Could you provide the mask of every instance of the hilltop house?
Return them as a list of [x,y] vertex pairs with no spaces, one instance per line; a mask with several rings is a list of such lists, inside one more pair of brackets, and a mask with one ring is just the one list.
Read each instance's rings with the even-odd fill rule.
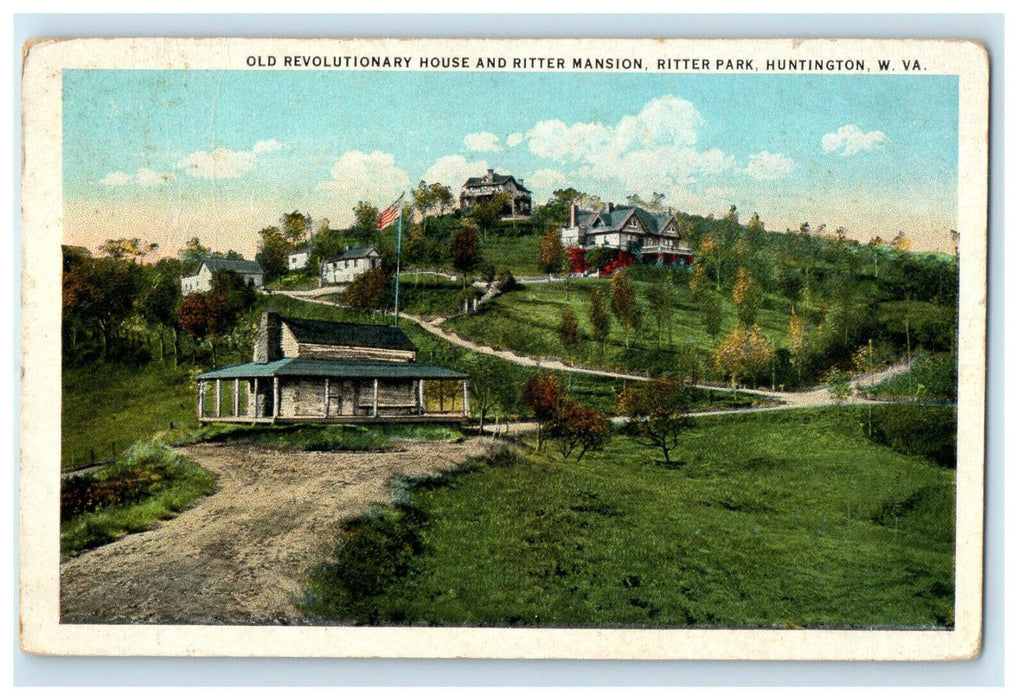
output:
[[378,268],[381,264],[381,254],[375,246],[361,246],[359,247],[347,247],[340,256],[321,262],[320,280],[323,285],[340,284],[348,284],[361,274],[369,270]]
[[289,253],[287,269],[291,271],[299,270],[305,268],[309,260],[311,249],[307,247]]
[[510,175],[496,175],[493,169],[488,169],[484,177],[472,177],[468,179],[461,189],[459,200],[459,207],[462,212],[469,212],[478,202],[489,201],[501,193],[506,193],[510,200],[510,208],[502,218],[514,218],[529,217],[531,213],[531,192],[525,188],[522,180],[517,180]]
[[196,414],[201,422],[291,422],[462,421],[468,414],[468,375],[453,370],[417,363],[417,348],[397,326],[321,321],[283,317],[271,309],[262,314],[256,335],[252,362],[204,372],[197,377]]
[[181,277],[181,290],[183,295],[206,292],[211,290],[214,273],[220,270],[226,270],[238,274],[245,283],[256,288],[263,287],[264,272],[260,264],[254,261],[226,258],[203,258],[196,271],[191,275]]
[[638,261],[647,263],[673,265],[694,263],[691,248],[681,244],[679,227],[672,212],[650,212],[636,206],[617,206],[610,202],[598,211],[583,210],[575,203],[571,205],[568,226],[561,230],[561,240],[571,259],[571,272],[581,273],[588,269],[585,257],[587,249],[602,247],[616,251],[616,255],[607,266],[599,270],[599,274],[607,274]]

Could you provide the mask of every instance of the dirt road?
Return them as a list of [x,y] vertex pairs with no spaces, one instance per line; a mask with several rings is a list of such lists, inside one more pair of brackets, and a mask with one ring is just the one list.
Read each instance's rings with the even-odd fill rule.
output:
[[329,561],[339,537],[339,523],[389,501],[388,482],[395,475],[422,475],[450,469],[470,458],[484,454],[492,439],[474,438],[455,444],[404,442],[402,452],[368,454],[303,452],[241,446],[203,445],[180,449],[182,453],[219,475],[216,493],[201,500],[191,509],[149,531],[132,535],[76,557],[61,566],[61,621],[82,623],[119,622],[242,624],[293,623],[303,621],[297,606],[309,568]]

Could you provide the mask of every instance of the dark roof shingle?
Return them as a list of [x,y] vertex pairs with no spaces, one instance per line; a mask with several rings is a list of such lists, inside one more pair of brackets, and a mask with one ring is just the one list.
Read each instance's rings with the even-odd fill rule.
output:
[[417,351],[416,347],[399,327],[388,325],[327,321],[282,317],[282,323],[288,327],[299,342],[355,347],[366,347],[383,349]]

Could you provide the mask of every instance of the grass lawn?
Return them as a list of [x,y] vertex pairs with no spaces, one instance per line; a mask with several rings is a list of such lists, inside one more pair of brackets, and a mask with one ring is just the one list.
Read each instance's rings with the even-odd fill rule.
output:
[[71,476],[61,484],[61,555],[65,557],[111,542],[126,534],[147,530],[160,520],[168,518],[185,509],[197,499],[212,492],[215,485],[214,475],[196,464],[175,454],[158,442],[135,445],[111,465],[91,474]]
[[[622,328],[613,318],[610,335],[604,349],[592,339],[589,318],[589,295],[596,286],[611,287],[608,279],[586,278],[545,284],[530,284],[524,289],[501,295],[483,312],[472,316],[459,316],[446,322],[445,327],[473,340],[542,357],[555,357],[591,365],[638,370],[659,368],[682,369],[670,366],[679,362],[679,353],[686,346],[704,356],[707,363],[718,342],[737,324],[735,308],[730,300],[724,296],[722,330],[718,338],[713,338],[704,329],[698,307],[689,301],[677,304],[667,328],[663,330],[660,349],[654,336],[652,320],[647,319],[649,332],[632,341],[629,348]],[[772,304],[773,308],[762,308],[758,314],[758,321],[773,347],[784,347],[789,329],[789,313],[775,309],[786,305]],[[567,307],[574,312],[585,339],[571,357],[561,342],[558,330]],[[643,293],[650,283],[634,280],[639,302],[643,305]],[[680,298],[690,300],[690,294],[681,289]]]
[[494,265],[495,271],[499,274],[508,270],[515,276],[520,277],[539,276],[541,272],[538,261],[538,253],[541,237],[536,235],[516,236],[506,236],[490,233],[483,238],[481,247],[483,259]]
[[64,369],[62,377],[62,471],[98,460],[110,460],[112,442],[116,456],[136,442],[147,440],[159,431],[199,426],[195,417],[195,385],[188,370],[153,362],[139,367],[102,364],[81,368]]
[[618,435],[607,450],[579,461],[524,449],[521,456],[501,455],[469,464],[462,471],[409,486],[398,504],[346,527],[336,564],[313,574],[306,603],[311,619],[367,623],[490,625],[793,627],[945,627],[953,622],[953,471],[921,457],[901,454],[862,436],[863,408],[836,408],[702,418],[686,434],[676,457],[683,464],[671,470],[657,462],[657,453]]

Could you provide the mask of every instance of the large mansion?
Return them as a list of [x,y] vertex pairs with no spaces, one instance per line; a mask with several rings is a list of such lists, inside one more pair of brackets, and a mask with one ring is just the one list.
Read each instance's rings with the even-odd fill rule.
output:
[[694,261],[691,249],[681,243],[680,231],[673,212],[650,212],[636,206],[617,206],[610,202],[597,211],[583,210],[576,204],[571,205],[568,226],[561,230],[561,241],[571,257],[571,272],[583,272],[588,268],[585,258],[586,251],[595,247],[608,248],[618,252],[613,262],[599,272],[606,273],[637,261],[659,264],[690,264]]

